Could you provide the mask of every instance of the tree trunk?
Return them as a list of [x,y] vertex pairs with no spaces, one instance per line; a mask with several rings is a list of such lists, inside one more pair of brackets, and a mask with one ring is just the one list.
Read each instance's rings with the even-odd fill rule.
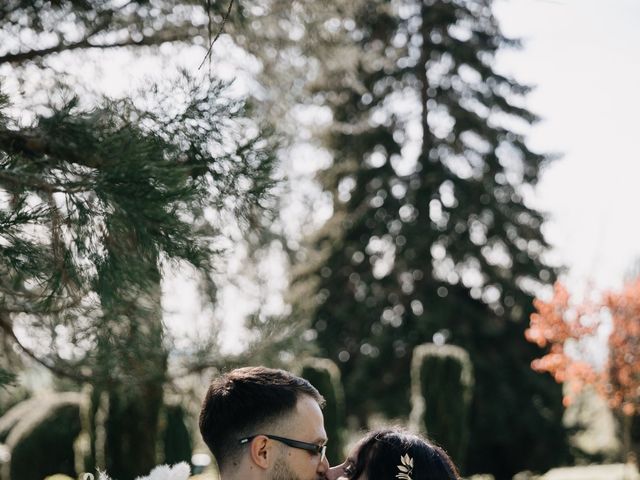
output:
[[631,461],[640,469],[640,415],[636,415],[631,416],[630,425],[630,457],[632,457],[627,459]]
[[156,455],[156,449],[158,437],[158,425],[159,413],[163,403],[163,387],[161,383],[155,382],[146,382],[133,391],[121,389],[109,393],[109,411],[106,426],[106,446],[107,470],[110,477],[120,480],[132,480],[139,476],[147,475],[157,462]]
[[618,416],[621,431],[622,453],[622,461],[626,463],[632,463],[640,467],[640,415],[626,415],[623,413],[619,413]]
[[151,254],[141,254],[139,248],[131,248],[127,251],[119,247],[112,260],[117,268],[131,268],[126,281],[112,282],[108,264],[105,269],[101,287],[101,301],[104,323],[100,333],[99,351],[102,374],[97,377],[102,385],[96,385],[108,394],[107,416],[104,425],[104,456],[107,473],[112,478],[120,480],[132,480],[139,476],[147,475],[157,463],[160,412],[163,405],[163,388],[166,377],[167,355],[163,345],[163,331],[161,301],[161,275],[157,265],[157,258]]

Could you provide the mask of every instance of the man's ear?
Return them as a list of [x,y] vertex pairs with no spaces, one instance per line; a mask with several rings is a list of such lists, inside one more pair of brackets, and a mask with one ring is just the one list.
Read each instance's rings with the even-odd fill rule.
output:
[[259,468],[266,469],[271,465],[275,452],[273,448],[273,442],[270,442],[266,436],[258,435],[250,442],[250,455],[251,459]]

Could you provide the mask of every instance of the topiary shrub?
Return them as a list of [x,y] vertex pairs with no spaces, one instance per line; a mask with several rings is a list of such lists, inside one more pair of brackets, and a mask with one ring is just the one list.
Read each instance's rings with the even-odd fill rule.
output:
[[304,361],[301,369],[300,376],[306,379],[322,394],[326,401],[326,405],[323,411],[324,415],[325,427],[329,440],[327,448],[327,456],[330,463],[342,462],[344,453],[343,448],[344,406],[344,394],[338,367],[331,360],[322,358],[309,358]]
[[469,435],[469,414],[474,382],[473,369],[468,353],[460,347],[449,345],[424,344],[414,348],[411,371],[412,391],[412,407],[411,421],[413,428],[426,434],[439,445],[445,448],[459,468],[463,470]]
[[161,435],[164,457],[163,461],[167,464],[176,464],[182,462],[190,463],[192,454],[192,442],[191,435],[186,425],[185,418],[185,411],[181,405],[169,405],[164,407],[162,414]]
[[[127,424],[120,425],[122,422],[117,421],[123,418],[121,400],[122,396],[115,395],[110,391],[86,385],[83,388],[80,406],[81,431],[74,443],[74,448],[77,472],[94,472],[98,470],[105,470],[116,478],[125,478],[120,471],[120,477],[116,477],[109,468],[113,466],[109,457],[111,445],[113,441],[110,437],[109,428],[127,428]],[[192,452],[193,441],[185,420],[185,409],[174,401],[161,407],[158,423],[158,431],[157,440],[152,444],[155,452],[155,463],[176,464],[182,462],[190,463]],[[128,423],[133,428],[139,428],[137,420],[133,415]],[[125,402],[124,408],[129,408]]]
[[31,405],[35,407],[20,419],[14,426],[7,437],[6,442],[11,452],[11,459],[7,467],[9,472],[3,472],[3,477],[12,480],[41,480],[47,476],[58,473],[76,477],[75,469],[74,442],[81,429],[80,420],[80,402],[79,395],[75,393],[66,393],[39,397],[37,404],[31,401]]
[[[14,406],[0,417],[0,443],[6,443],[11,454],[10,461],[0,465],[0,479],[11,480],[41,480],[51,474],[64,474],[75,477],[78,473],[109,469],[108,423],[122,417],[125,408],[113,402],[113,396],[106,391],[85,386],[80,392],[53,393],[30,398]],[[167,405],[162,410],[158,441],[151,446],[157,451],[156,462],[175,464],[182,461],[191,462],[192,440],[185,421],[185,413],[182,405]],[[123,421],[122,428],[138,426],[138,419],[132,415],[126,425]]]
[[33,397],[20,401],[15,404],[0,416],[0,443],[6,443],[7,438],[11,431],[24,417],[29,415],[42,404],[42,397]]

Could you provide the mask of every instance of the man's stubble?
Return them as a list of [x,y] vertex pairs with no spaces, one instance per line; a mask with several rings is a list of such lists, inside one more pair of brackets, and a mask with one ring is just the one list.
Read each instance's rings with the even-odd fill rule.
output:
[[314,477],[309,479],[303,479],[292,470],[290,466],[286,460],[286,456],[283,452],[280,457],[276,460],[272,473],[272,474],[269,480],[326,480],[325,475],[314,475]]
[[272,474],[269,480],[301,480],[299,476],[294,473],[286,461],[283,454],[277,458],[273,468]]

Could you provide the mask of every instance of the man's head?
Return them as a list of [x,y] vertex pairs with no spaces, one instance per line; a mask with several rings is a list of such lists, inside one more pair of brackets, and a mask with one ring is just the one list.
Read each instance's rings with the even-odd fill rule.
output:
[[319,447],[327,442],[321,409],[325,400],[309,382],[286,371],[259,367],[247,367],[234,370],[214,380],[208,390],[201,410],[199,422],[201,435],[215,457],[224,479],[238,477],[239,472],[247,471],[252,477],[273,480],[316,480],[323,477],[328,465]]

